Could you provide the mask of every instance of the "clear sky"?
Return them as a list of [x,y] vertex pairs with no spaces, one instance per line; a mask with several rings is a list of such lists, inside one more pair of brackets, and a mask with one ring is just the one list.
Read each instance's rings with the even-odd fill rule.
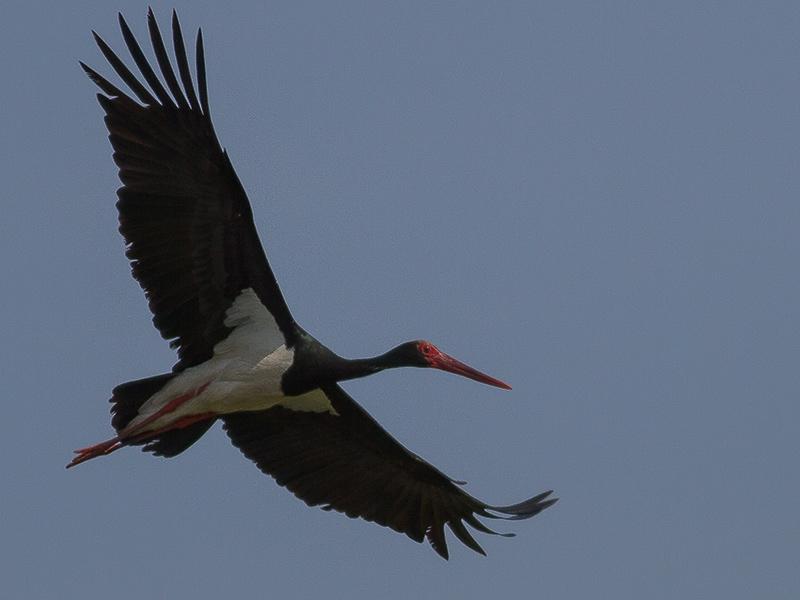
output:
[[450,561],[388,529],[305,506],[244,459],[217,426],[185,454],[167,461],[130,448],[66,471],[73,449],[111,437],[107,399],[116,383],[168,371],[175,357],[153,327],[142,292],[130,276],[114,208],[118,180],[95,91],[77,60],[112,74],[89,34],[93,28],[121,53],[116,11],[123,11],[137,36],[145,36],[146,2],[48,2],[10,0],[3,5],[0,27],[1,334],[0,593],[7,598],[568,598],[791,598],[800,588],[800,440],[800,5],[796,2],[405,2],[390,8],[371,2],[152,2],[164,30],[176,5],[188,38],[204,28],[213,120],[251,199],[266,251],[297,321],[344,357],[375,355],[407,339],[428,338],[444,351],[514,386],[510,393],[436,371],[398,370],[344,385],[396,438],[490,503],[508,504],[552,488],[562,501],[530,521],[495,524],[516,538],[478,536],[489,557],[477,556],[450,537]]

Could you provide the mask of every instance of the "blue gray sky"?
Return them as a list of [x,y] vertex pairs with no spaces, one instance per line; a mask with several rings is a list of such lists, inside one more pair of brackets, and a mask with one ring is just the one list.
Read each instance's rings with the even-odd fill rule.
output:
[[305,328],[344,357],[370,356],[408,339],[421,338],[515,387],[511,393],[438,372],[405,369],[346,384],[346,389],[398,439],[490,503],[511,503],[552,488],[562,501],[530,521],[496,525],[516,538],[481,537],[486,559],[452,541],[450,561],[390,530],[305,506],[238,454],[218,427],[177,459],[159,459],[130,448],[66,471],[73,449],[111,437],[107,399],[116,383],[168,371],[175,357],[153,327],[142,292],[130,276],[113,204],[118,181],[94,88],[76,61],[112,73],[91,39],[91,28],[122,52],[116,10],[144,37],[147,4],[132,1],[51,3],[10,1],[0,20],[0,131],[3,216],[0,220],[3,414],[0,436],[0,588],[9,598],[276,597],[329,598],[790,598],[800,587],[800,443],[800,203],[800,9],[796,2],[583,2],[403,3],[151,2],[164,29],[175,5],[188,37],[204,28],[213,120],[251,199],[261,237],[290,307]]

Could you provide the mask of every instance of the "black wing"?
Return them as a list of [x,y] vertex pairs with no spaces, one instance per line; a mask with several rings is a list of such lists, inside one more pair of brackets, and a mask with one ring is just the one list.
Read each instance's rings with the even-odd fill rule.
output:
[[448,525],[459,540],[476,552],[486,554],[466,528],[464,522],[481,532],[495,534],[475,517],[521,519],[530,518],[555,503],[557,499],[546,499],[553,491],[546,492],[519,504],[502,507],[489,506],[464,492],[454,481],[416,455],[408,451],[387,432],[339,386],[335,384],[322,388],[338,414],[295,411],[280,407],[263,411],[231,414],[223,417],[224,427],[233,443],[265,473],[270,475],[309,505],[340,511],[353,518],[360,517],[391,528],[421,543],[426,536],[435,551],[446,559],[448,555],[443,526]]
[[267,260],[254,225],[250,204],[228,157],[219,144],[209,114],[202,36],[198,29],[196,52],[197,93],[194,86],[177,14],[173,11],[172,30],[178,76],[173,70],[152,10],[148,11],[148,24],[154,52],[166,89],[152,69],[121,14],[119,20],[124,40],[148,88],[131,72],[101,38],[93,32],[98,46],[123,82],[130,88],[138,103],[86,65],[81,66],[106,95],[98,94],[123,187],[118,190],[119,229],[125,240],[133,275],[145,291],[157,330],[178,350],[179,361],[172,370],[179,371],[211,358],[214,346],[231,331],[224,324],[225,312],[243,289],[252,288],[272,315],[290,347],[296,327]]

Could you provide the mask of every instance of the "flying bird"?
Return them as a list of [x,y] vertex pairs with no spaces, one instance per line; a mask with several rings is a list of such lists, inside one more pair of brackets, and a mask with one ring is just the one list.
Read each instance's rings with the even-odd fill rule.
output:
[[122,186],[118,191],[119,230],[124,238],[133,276],[145,291],[156,328],[177,352],[178,360],[171,372],[121,384],[111,393],[113,438],[77,451],[69,467],[133,444],[158,456],[172,457],[186,450],[219,419],[233,444],[263,471],[308,504],[385,525],[421,543],[426,537],[438,555],[448,558],[444,525],[470,549],[485,553],[464,525],[495,535],[477,517],[514,520],[530,518],[556,502],[549,491],[512,506],[490,506],[465,493],[456,482],[402,446],[339,386],[339,382],[365,376],[391,368],[409,366],[440,369],[506,390],[511,387],[454,359],[426,341],[410,341],[374,358],[347,360],[334,353],[297,325],[282,295],[257,234],[249,201],[227,154],[218,141],[210,119],[202,31],[197,30],[195,87],[177,14],[173,11],[172,32],[176,72],[151,9],[148,13],[149,34],[161,78],[156,74],[121,14],[118,18],[123,38],[143,80],[134,75],[104,41],[93,31],[98,48],[133,95],[128,95],[81,61],[81,66],[103,93],[98,93]]

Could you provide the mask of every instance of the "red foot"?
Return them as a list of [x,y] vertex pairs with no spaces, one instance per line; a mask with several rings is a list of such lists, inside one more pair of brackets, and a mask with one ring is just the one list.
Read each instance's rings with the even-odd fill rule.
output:
[[165,415],[174,411],[185,402],[201,394],[211,383],[207,382],[194,391],[170,400],[163,408],[133,427],[127,428],[114,438],[89,447],[82,448],[74,451],[78,455],[66,466],[69,468],[95,457],[109,454],[122,446],[143,441],[157,436],[169,430],[183,428],[196,422],[218,415],[214,413],[206,413],[188,416],[157,430],[144,432],[137,435],[137,431]]
[[119,436],[92,446],[75,450],[77,456],[68,464],[66,468],[72,467],[85,461],[98,456],[109,454],[119,448],[123,445],[121,438]]

